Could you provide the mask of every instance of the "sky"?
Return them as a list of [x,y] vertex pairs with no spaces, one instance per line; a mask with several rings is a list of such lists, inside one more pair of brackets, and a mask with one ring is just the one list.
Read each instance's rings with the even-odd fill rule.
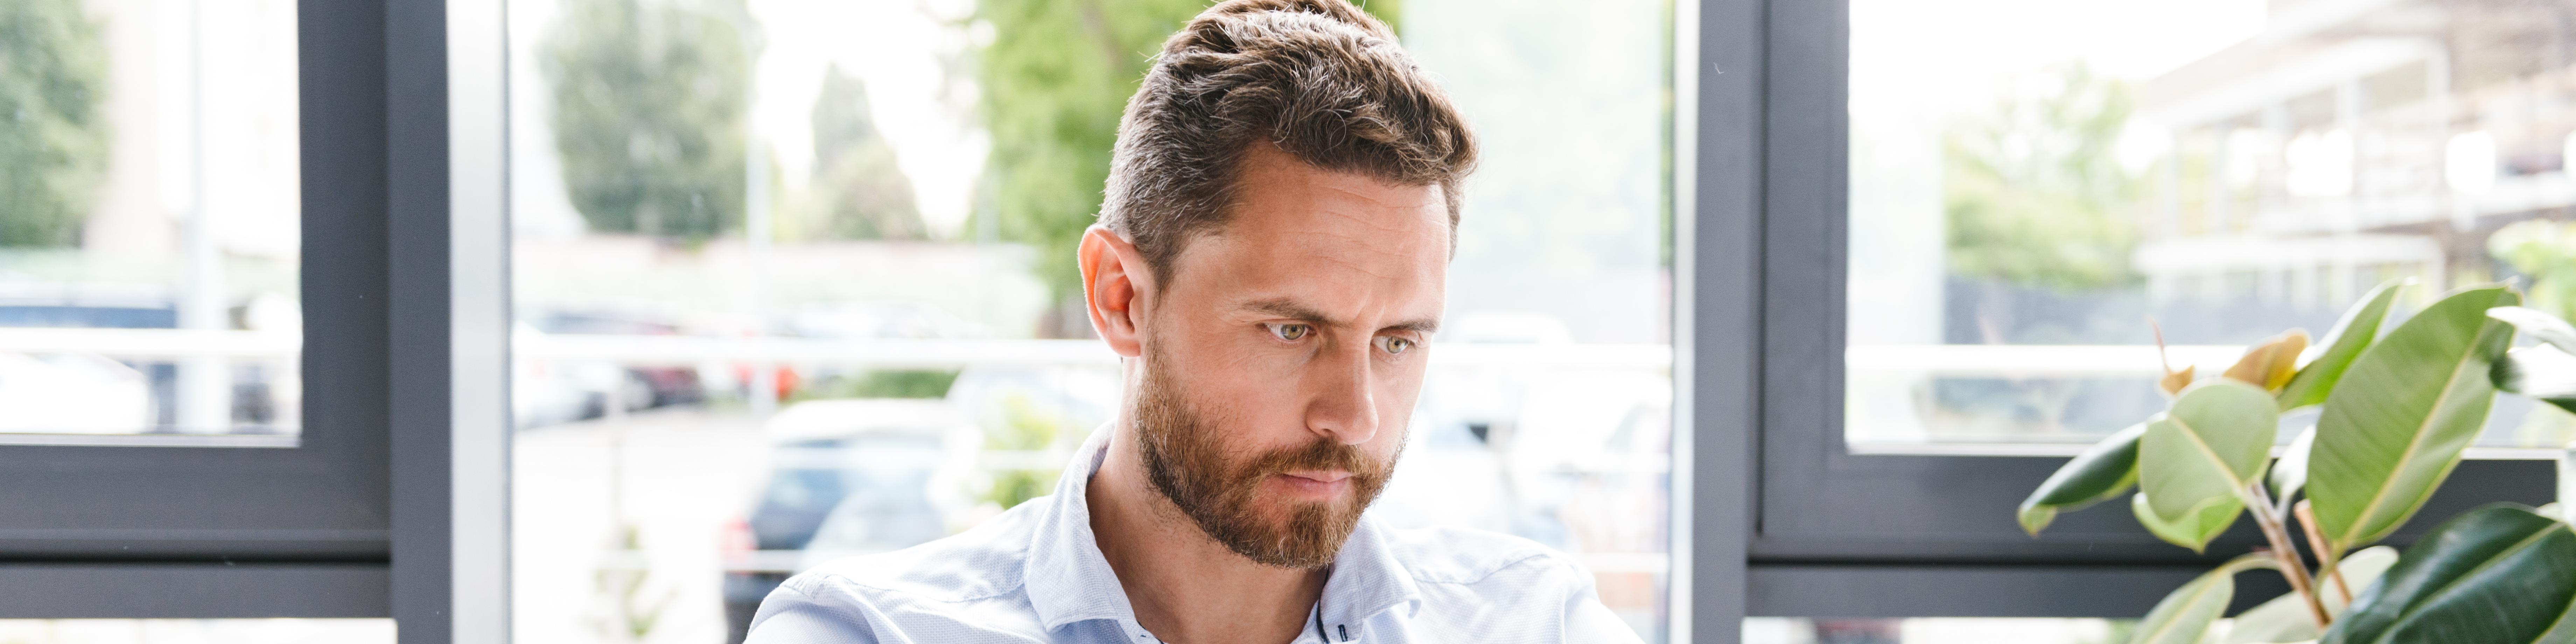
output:
[[2256,35],[2264,26],[2264,0],[1856,0],[1852,1],[1852,108],[1857,116],[1875,111],[1922,112],[1927,103],[1943,112],[1984,108],[2014,75],[2077,60],[2110,77],[2142,81]]
[[[748,7],[762,27],[762,48],[755,63],[753,127],[778,162],[772,171],[785,191],[772,197],[782,206],[803,188],[814,164],[810,115],[827,69],[836,63],[866,84],[877,127],[895,150],[899,165],[914,186],[920,215],[937,237],[954,236],[971,210],[973,188],[991,144],[972,118],[975,96],[971,81],[950,82],[948,60],[971,46],[971,33],[960,18],[971,12],[972,0],[748,0]],[[584,228],[566,195],[547,123],[549,93],[544,91],[536,54],[560,17],[560,0],[511,1],[513,94],[512,98],[514,225],[520,235],[541,238],[577,237]]]

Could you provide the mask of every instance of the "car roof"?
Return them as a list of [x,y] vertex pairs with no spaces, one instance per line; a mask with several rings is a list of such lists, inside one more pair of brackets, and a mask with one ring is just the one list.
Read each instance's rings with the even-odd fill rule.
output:
[[876,433],[897,433],[936,437],[971,423],[969,418],[942,399],[869,398],[810,400],[793,404],[773,415],[763,427],[763,433],[774,442],[848,437]]

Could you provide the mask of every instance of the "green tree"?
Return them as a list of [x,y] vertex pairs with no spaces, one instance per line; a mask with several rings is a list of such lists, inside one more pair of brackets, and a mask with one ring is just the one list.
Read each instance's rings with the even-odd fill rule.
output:
[[814,140],[815,170],[795,237],[855,239],[926,239],[927,230],[919,215],[912,185],[897,163],[895,151],[874,125],[867,93],[861,81],[835,66],[828,71],[811,116]]
[[11,0],[0,3],[0,119],[10,122],[0,129],[0,247],[74,246],[104,171],[108,133],[100,101],[106,84],[107,55],[100,40],[98,23],[84,14],[80,0]]
[[2128,260],[2137,238],[2132,208],[2141,194],[2141,182],[2118,163],[2113,150],[2134,107],[2133,91],[2126,83],[2099,77],[2082,65],[2057,70],[2054,93],[2034,100],[2001,102],[1990,116],[1952,128],[1944,137],[1944,195],[1950,268],[1954,273],[2026,286],[2076,291],[2125,284],[2135,279]]
[[[1071,255],[1082,231],[1093,222],[1100,207],[1121,112],[1165,40],[1213,2],[1206,0],[980,0],[974,19],[992,26],[992,40],[978,53],[982,115],[993,142],[985,177],[990,189],[967,229],[994,229],[1002,239],[1029,244],[1038,250],[1037,271],[1060,300],[1075,297],[1079,274]],[[1398,1],[1375,0],[1361,6],[1392,25],[1401,13]]]
[[545,73],[553,84],[555,141],[562,158],[564,177],[573,205],[594,230],[638,233],[663,238],[700,242],[738,227],[744,215],[747,104],[749,56],[743,36],[727,18],[651,0],[573,0],[541,56]]

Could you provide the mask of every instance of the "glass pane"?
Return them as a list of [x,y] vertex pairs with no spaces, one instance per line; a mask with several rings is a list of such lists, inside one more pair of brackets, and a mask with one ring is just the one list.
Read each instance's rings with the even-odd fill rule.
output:
[[299,425],[299,137],[295,3],[291,0],[128,2],[29,0],[1,5],[0,114],[16,115],[0,133],[0,410],[0,444],[52,443],[294,446]]
[[[2567,159],[2576,142],[2576,85],[2561,8],[2548,4],[2222,0],[2063,2],[1991,0],[1939,3],[1852,1],[1847,438],[1854,451],[2069,451],[2162,409],[2155,329],[2171,346],[2172,366],[2198,365],[2204,375],[2231,364],[2243,345],[2297,326],[2319,335],[2368,288],[2399,277],[2422,281],[2400,314],[2453,287],[2519,278],[2541,307],[2576,314],[2576,300],[2558,294],[2576,283],[2576,236],[2564,223],[2576,198]],[[2556,446],[2569,439],[2576,417],[2505,395],[2479,444],[2490,447]]]
[[2115,644],[2129,640],[2135,621],[2080,618],[1917,618],[1895,619],[1822,619],[1755,617],[1746,619],[1743,628],[1743,644],[1983,644],[2008,641],[2017,644]]
[[0,619],[0,641],[15,644],[157,644],[174,643],[209,644],[392,644],[395,640],[395,624],[390,618],[352,619],[265,618],[261,619],[66,619],[60,620]]
[[[1072,282],[1071,242],[1096,210],[1119,112],[1153,49],[1205,1],[1127,2],[1089,22],[1034,19],[1001,0],[662,2],[642,0],[526,0],[510,2],[515,312],[514,620],[522,642],[735,641],[760,600],[785,577],[833,557],[897,549],[955,533],[1050,489],[1070,452],[1120,404],[1117,364],[1091,333]],[[1394,524],[1467,526],[1520,534],[1572,553],[1597,574],[1603,600],[1653,642],[1664,632],[1669,452],[1668,2],[1614,0],[1572,14],[1546,1],[1376,0],[1421,63],[1441,80],[1478,128],[1485,152],[1466,204],[1440,344],[1398,473],[1372,512]]]

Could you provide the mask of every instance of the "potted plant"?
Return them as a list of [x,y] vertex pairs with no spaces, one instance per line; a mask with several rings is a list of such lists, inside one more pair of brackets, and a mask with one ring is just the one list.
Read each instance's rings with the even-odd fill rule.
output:
[[[2306,332],[2295,329],[2255,345],[2219,376],[2195,379],[2194,369],[2168,370],[2161,387],[2173,398],[2168,409],[2089,448],[2040,485],[2020,507],[2020,523],[2035,536],[2058,514],[2130,493],[2131,512],[2159,539],[2199,551],[2244,514],[2257,523],[2268,543],[2174,590],[2138,623],[2130,642],[2140,644],[2319,642],[2326,644],[2441,644],[2576,643],[2576,534],[2556,511],[2497,503],[2456,516],[2401,553],[2376,544],[2406,523],[2441,484],[2482,429],[2497,391],[2520,393],[2576,412],[2576,329],[2554,316],[2519,306],[2522,296],[2506,284],[2461,289],[2382,333],[2392,302],[2409,284],[2401,280],[2377,287],[2341,317],[2313,352]],[[2242,613],[2222,641],[2210,631],[2234,597],[2234,575],[2260,567],[2286,576],[2293,591]],[[2300,432],[2277,461],[2272,456],[2282,412],[2321,404],[2315,424]],[[2542,341],[2537,346],[2513,348],[2517,331]],[[2302,544],[2320,566],[2312,571],[2299,551]]]

